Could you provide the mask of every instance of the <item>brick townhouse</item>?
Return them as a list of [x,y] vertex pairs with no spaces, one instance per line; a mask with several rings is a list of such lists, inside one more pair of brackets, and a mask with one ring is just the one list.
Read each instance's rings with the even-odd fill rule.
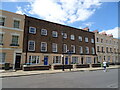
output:
[[[75,28],[68,26],[55,23],[31,17],[25,15],[25,23],[24,30],[23,49],[23,61],[25,61],[24,63],[36,64],[41,65],[47,65],[52,64],[50,65],[57,64],[62,64],[63,62],[62,60],[64,60],[64,65],[65,64],[80,64],[93,63],[97,63],[95,45],[95,34],[92,32],[87,31],[86,29],[84,30]],[[62,59],[63,56],[64,59]]]
[[22,15],[6,11],[2,10],[0,10],[0,68],[4,68],[5,63],[10,63],[10,67],[17,68],[15,69],[20,68],[20,64],[22,63],[22,46],[23,40],[24,24],[24,15]]

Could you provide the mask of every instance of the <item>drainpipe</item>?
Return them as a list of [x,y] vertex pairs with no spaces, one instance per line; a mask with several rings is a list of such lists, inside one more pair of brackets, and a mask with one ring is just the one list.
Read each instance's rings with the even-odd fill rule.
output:
[[27,22],[27,30],[25,34],[26,34],[26,52],[25,63],[27,63],[28,50],[28,38],[29,26],[29,19]]

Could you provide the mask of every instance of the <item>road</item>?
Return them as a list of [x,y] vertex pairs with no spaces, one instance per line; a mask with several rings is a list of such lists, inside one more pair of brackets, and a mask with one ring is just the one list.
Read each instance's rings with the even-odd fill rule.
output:
[[2,79],[2,84],[3,88],[118,88],[118,69],[111,69],[107,72],[103,72],[102,70],[95,71],[91,71],[79,72],[81,71],[73,72],[58,73],[52,74],[46,74],[34,75],[28,76],[12,77],[7,77]]

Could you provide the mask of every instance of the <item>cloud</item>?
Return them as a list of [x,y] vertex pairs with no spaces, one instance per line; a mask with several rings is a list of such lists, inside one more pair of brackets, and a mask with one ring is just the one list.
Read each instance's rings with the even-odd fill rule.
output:
[[29,2],[29,0],[1,0],[1,2]]
[[24,14],[24,12],[21,7],[17,7],[17,9],[16,13],[20,14]]
[[84,23],[77,28],[82,29],[84,29],[82,28],[88,27],[90,30],[91,26],[96,22],[88,22]]
[[120,38],[120,27],[115,27],[115,28],[107,30],[104,30],[99,33],[103,32],[106,32],[106,34],[112,34],[114,38]]
[[98,9],[100,7],[101,3],[100,4],[99,0],[31,0],[29,3],[29,8],[30,10],[26,12],[23,7],[21,7],[25,12],[32,15],[36,15],[41,18],[47,20],[58,23],[66,24],[67,23],[73,23],[77,21],[84,21],[86,20],[95,13],[96,9]]
[[83,25],[90,28],[94,23],[95,22],[86,22],[88,23],[83,23]]

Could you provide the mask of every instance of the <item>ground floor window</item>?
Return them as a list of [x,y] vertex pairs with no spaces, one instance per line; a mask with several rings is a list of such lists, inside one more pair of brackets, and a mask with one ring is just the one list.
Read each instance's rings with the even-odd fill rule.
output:
[[110,62],[110,56],[108,56],[108,62]]
[[118,57],[116,55],[115,60],[116,61],[118,61]]
[[78,57],[72,57],[72,64],[77,64],[78,62]]
[[98,58],[98,62],[102,62],[102,59],[100,55]]
[[40,62],[40,56],[29,56],[29,63],[32,64],[39,64]]
[[94,63],[97,63],[97,59],[98,58],[94,57]]
[[88,64],[92,63],[91,58],[92,57],[86,57],[86,63]]
[[0,53],[0,64],[4,64],[5,62],[5,55],[7,54],[3,53]]
[[53,56],[53,63],[56,64],[60,64],[61,62],[61,56]]

